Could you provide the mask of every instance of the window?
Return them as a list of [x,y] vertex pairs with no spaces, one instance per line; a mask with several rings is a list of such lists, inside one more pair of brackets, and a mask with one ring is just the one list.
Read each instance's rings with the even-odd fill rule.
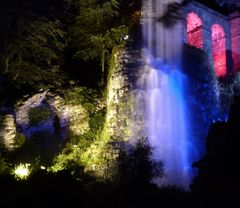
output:
[[215,23],[212,27],[212,49],[213,59],[215,71],[217,77],[222,77],[226,75],[226,40],[224,30],[220,25],[216,24]]
[[203,38],[202,25],[202,21],[197,14],[196,14],[192,12],[188,14],[187,19],[187,42],[188,44],[197,48],[202,48],[203,46]]

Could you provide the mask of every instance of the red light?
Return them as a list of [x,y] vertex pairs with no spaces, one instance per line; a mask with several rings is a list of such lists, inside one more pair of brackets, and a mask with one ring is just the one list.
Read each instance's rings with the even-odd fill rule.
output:
[[231,20],[231,33],[232,49],[233,67],[234,72],[238,72],[240,69],[240,26],[239,28],[240,23],[240,19],[239,17]]
[[212,27],[212,47],[213,59],[215,71],[217,77],[226,76],[226,71],[227,73],[226,66],[226,41],[224,29],[219,25],[218,24],[214,24]]
[[188,14],[187,19],[187,43],[192,46],[199,48],[203,48],[203,38],[202,25],[202,21],[199,16],[195,13],[192,12]]

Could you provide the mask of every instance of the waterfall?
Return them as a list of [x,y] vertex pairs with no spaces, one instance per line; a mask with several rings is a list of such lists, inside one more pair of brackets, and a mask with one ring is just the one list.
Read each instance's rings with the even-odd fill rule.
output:
[[156,149],[153,154],[154,157],[163,161],[164,165],[164,177],[157,180],[157,183],[161,185],[176,185],[188,189],[189,184],[193,174],[191,167],[191,163],[193,162],[194,148],[192,148],[190,135],[191,131],[190,124],[187,113],[188,111],[186,100],[187,77],[181,71],[181,53],[183,41],[182,32],[182,26],[180,21],[169,28],[166,28],[163,23],[156,21],[156,17],[163,15],[167,8],[168,3],[177,2],[181,2],[178,0],[143,0],[143,17],[142,21],[143,43],[145,51],[146,64],[141,70],[138,82],[139,89],[143,90],[145,112],[146,134],[150,142]]

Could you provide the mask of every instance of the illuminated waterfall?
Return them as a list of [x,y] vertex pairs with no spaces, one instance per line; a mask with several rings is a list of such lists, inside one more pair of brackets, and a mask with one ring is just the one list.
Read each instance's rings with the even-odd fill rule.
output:
[[187,108],[185,100],[185,89],[187,85],[187,78],[180,70],[181,59],[182,35],[182,27],[180,22],[169,28],[165,28],[161,22],[157,22],[154,17],[160,17],[166,10],[168,4],[177,0],[143,0],[143,12],[142,27],[145,51],[146,63],[141,72],[138,82],[140,88],[144,90],[144,99],[146,126],[146,133],[151,144],[156,147],[153,157],[156,157],[164,162],[164,168],[165,176],[157,181],[161,185],[175,185],[183,187],[187,189],[192,176],[191,168],[192,158],[192,149],[189,135],[190,131],[187,115]]

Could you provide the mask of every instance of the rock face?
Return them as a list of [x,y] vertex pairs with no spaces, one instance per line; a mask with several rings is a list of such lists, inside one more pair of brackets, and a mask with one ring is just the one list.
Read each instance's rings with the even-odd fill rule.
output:
[[143,64],[142,54],[142,50],[138,49],[128,48],[124,48],[126,49],[118,50],[114,55],[114,66],[111,72],[109,81],[108,85],[107,112],[107,128],[111,137],[115,140],[122,141],[129,140],[133,139],[134,140],[142,134],[144,120],[142,115],[144,111],[138,111],[136,107],[138,100],[137,98],[138,94],[137,83],[137,79],[139,75],[139,69]]
[[4,149],[11,150],[15,149],[17,147],[16,138],[16,128],[14,116],[11,114],[6,114],[8,115],[1,116],[0,121],[0,147]]

